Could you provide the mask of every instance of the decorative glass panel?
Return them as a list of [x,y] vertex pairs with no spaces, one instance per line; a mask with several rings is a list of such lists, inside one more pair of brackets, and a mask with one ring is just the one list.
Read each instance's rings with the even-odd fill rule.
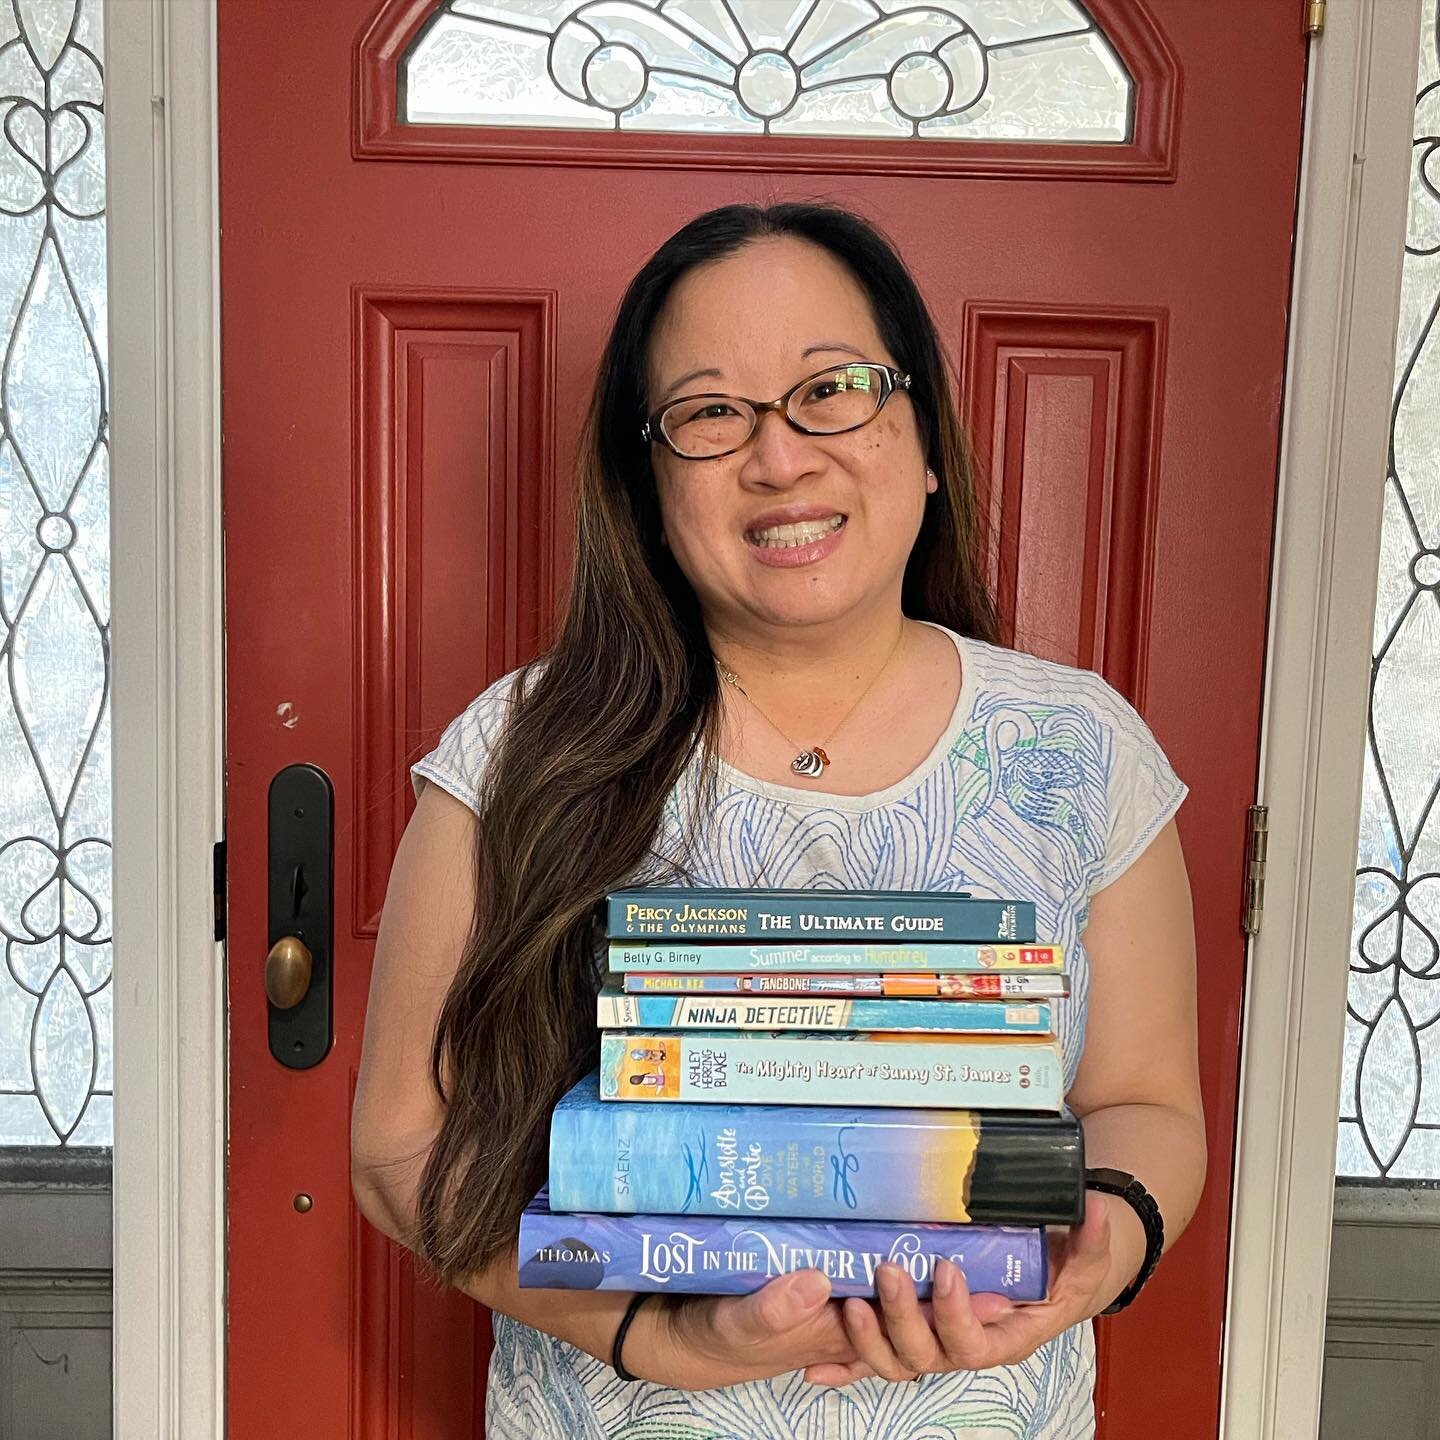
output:
[[1388,470],[1386,481],[1354,913],[1336,1174],[1402,1182],[1440,1179],[1440,804],[1440,421],[1440,47],[1436,0],[1425,0]]
[[402,114],[407,122],[578,129],[848,137],[1123,142],[1130,137],[1133,84],[1120,61],[1079,0],[444,0],[412,46],[402,65]]
[[0,947],[0,1146],[109,1146],[112,1141],[108,426],[102,0],[6,0],[0,7]]

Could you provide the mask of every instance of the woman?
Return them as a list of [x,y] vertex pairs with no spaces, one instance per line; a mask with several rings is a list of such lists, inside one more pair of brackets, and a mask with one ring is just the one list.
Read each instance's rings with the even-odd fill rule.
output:
[[1126,1199],[1091,1193],[1084,1224],[1058,1241],[1050,1300],[1031,1307],[967,1293],[960,1272],[942,1263],[933,1301],[921,1305],[903,1269],[881,1267],[878,1301],[834,1301],[818,1272],[789,1275],[751,1296],[680,1301],[517,1289],[514,1239],[519,1210],[544,1177],[549,1109],[594,1062],[595,903],[625,882],[957,890],[1035,900],[1041,936],[1067,946],[1074,989],[1059,1018],[1070,1104],[1084,1119],[1089,1163],[1133,1172],[1158,1202],[1171,1241],[1189,1221],[1204,1175],[1189,890],[1172,816],[1186,793],[1138,715],[1097,676],[996,647],[994,610],[977,571],[976,503],[936,331],[912,280],[888,244],[860,218],[824,206],[724,208],[696,218],[659,249],[626,291],[603,359],[581,458],[574,581],[561,636],[542,663],[491,686],[414,769],[419,802],[396,857],[377,950],[353,1134],[356,1193],[367,1216],[497,1313],[486,1432],[495,1440],[635,1434],[657,1437],[1084,1436],[1092,1434],[1093,1317],[1133,1285],[1146,1254],[1146,1226]]

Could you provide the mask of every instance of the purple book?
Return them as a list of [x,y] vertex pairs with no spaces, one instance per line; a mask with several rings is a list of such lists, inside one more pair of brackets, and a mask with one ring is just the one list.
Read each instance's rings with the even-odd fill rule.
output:
[[1042,1229],[958,1224],[763,1218],[726,1218],[702,1215],[612,1215],[552,1212],[543,1189],[522,1214],[519,1237],[519,1283],[522,1288],[542,1288],[730,1294],[749,1293],[777,1276],[811,1267],[828,1275],[834,1296],[873,1296],[876,1267],[885,1260],[902,1264],[910,1274],[921,1297],[929,1297],[936,1260],[947,1257],[962,1270],[972,1293],[999,1293],[1014,1301],[1043,1300],[1047,1284],[1046,1234]]

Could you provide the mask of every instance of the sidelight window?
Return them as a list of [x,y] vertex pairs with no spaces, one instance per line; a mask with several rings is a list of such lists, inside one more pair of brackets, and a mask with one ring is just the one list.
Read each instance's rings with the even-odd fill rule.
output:
[[1440,41],[1435,0],[1426,0],[1412,154],[1410,195],[1382,527],[1353,921],[1337,1161],[1339,1178],[1412,1182],[1440,1180],[1440,722],[1440,436],[1440,96]]
[[0,1147],[108,1147],[112,1141],[111,982],[111,812],[109,526],[104,122],[101,0],[51,0],[38,4],[0,4]]

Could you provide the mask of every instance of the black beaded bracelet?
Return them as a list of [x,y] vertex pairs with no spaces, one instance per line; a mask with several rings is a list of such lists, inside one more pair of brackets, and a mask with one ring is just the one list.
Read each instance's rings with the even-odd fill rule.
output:
[[1165,1232],[1163,1217],[1154,1198],[1138,1179],[1130,1173],[1109,1168],[1094,1168],[1085,1170],[1085,1187],[1121,1198],[1135,1211],[1142,1223],[1146,1240],[1145,1255],[1137,1275],[1101,1314],[1110,1315],[1121,1311],[1133,1301],[1153,1273],[1163,1253]]
[[622,1355],[623,1343],[632,1322],[641,1305],[650,1297],[649,1293],[643,1292],[633,1296],[618,1327],[612,1344],[611,1363],[612,1367],[620,1379],[627,1382],[636,1382],[640,1378],[626,1369],[623,1363]]

